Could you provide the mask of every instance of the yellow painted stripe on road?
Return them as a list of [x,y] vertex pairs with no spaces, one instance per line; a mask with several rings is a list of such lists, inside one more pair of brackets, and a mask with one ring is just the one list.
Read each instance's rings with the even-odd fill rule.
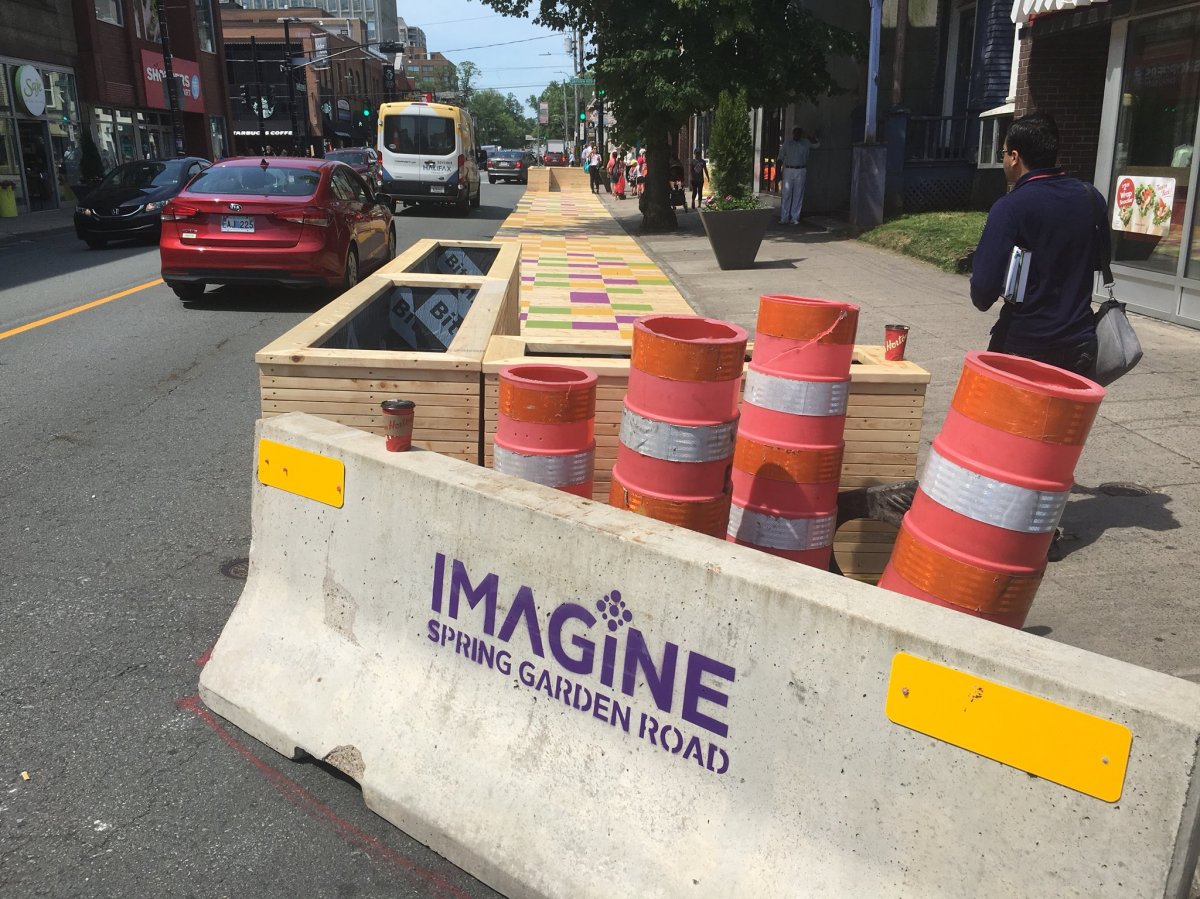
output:
[[107,296],[15,328],[0,333],[0,340],[16,335],[107,303],[163,283],[163,279],[160,278]]
[[345,465],[340,460],[261,438],[258,450],[258,478],[261,483],[338,508],[342,508],[344,501]]
[[886,716],[895,723],[1109,803],[1121,798],[1133,737],[1126,726],[905,653],[894,656],[886,702]]

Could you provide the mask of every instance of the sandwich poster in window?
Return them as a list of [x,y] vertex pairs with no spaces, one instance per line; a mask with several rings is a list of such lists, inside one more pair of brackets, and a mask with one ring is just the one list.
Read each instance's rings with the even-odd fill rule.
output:
[[1111,228],[1116,231],[1165,237],[1170,229],[1176,181],[1172,178],[1164,178],[1140,176],[1123,176],[1118,179]]

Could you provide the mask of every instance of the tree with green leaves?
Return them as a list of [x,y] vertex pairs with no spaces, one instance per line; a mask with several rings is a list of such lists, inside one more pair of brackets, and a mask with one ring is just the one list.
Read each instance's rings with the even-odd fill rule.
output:
[[544,138],[557,140],[569,138],[571,126],[570,119],[574,109],[572,96],[565,85],[557,81],[551,81],[539,95],[531,95],[527,100],[527,106],[537,111],[539,102],[547,102],[549,124],[541,127]]
[[468,106],[475,91],[474,83],[482,73],[478,66],[471,61],[464,61],[457,64],[457,89],[462,103]]
[[509,148],[521,148],[525,146],[525,136],[529,132],[530,122],[525,116],[523,107],[513,94],[503,95],[492,89],[474,91],[466,107],[476,122],[477,138],[481,144],[494,144]]
[[797,0],[483,0],[487,5],[508,16],[524,17],[532,10],[535,23],[563,31],[580,27],[592,37],[597,85],[607,90],[606,105],[620,123],[623,134],[637,136],[646,149],[649,173],[643,227],[649,230],[672,230],[677,224],[669,202],[669,137],[680,129],[692,114],[714,108],[721,90],[745,89],[751,106],[779,106],[800,99],[815,101],[839,89],[828,69],[833,57],[859,55],[860,43],[852,33],[823,22]]

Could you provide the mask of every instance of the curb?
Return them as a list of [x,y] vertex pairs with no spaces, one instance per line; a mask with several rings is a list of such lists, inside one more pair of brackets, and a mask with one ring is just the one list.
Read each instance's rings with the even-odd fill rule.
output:
[[26,231],[8,233],[0,232],[0,244],[70,233],[74,233],[74,224],[50,226]]

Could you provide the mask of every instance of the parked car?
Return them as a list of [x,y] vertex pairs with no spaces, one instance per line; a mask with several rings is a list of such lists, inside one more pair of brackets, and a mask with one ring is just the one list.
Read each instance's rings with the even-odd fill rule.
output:
[[528,183],[528,172],[536,163],[532,152],[517,150],[505,150],[489,155],[487,162],[487,172],[489,183],[495,184],[498,180],[514,181],[518,183]]
[[145,160],[127,163],[116,167],[92,190],[79,200],[74,216],[76,236],[93,249],[101,249],[111,240],[143,238],[158,240],[161,227],[161,210],[168,200],[177,195],[194,176],[211,165],[210,161],[197,157],[184,157],[175,159]]
[[261,159],[237,158],[218,163],[206,169],[163,209],[160,254],[162,278],[182,300],[197,299],[209,284],[273,284],[293,287],[338,286],[347,289],[357,283],[361,274],[378,267],[395,256],[396,238],[390,203],[345,163],[306,157],[269,157]]
[[544,155],[543,159],[545,166],[568,166],[568,155],[563,151],[547,151]]
[[324,159],[346,163],[371,184],[376,186],[381,183],[382,177],[378,154],[372,148],[347,148],[330,151],[325,154]]

